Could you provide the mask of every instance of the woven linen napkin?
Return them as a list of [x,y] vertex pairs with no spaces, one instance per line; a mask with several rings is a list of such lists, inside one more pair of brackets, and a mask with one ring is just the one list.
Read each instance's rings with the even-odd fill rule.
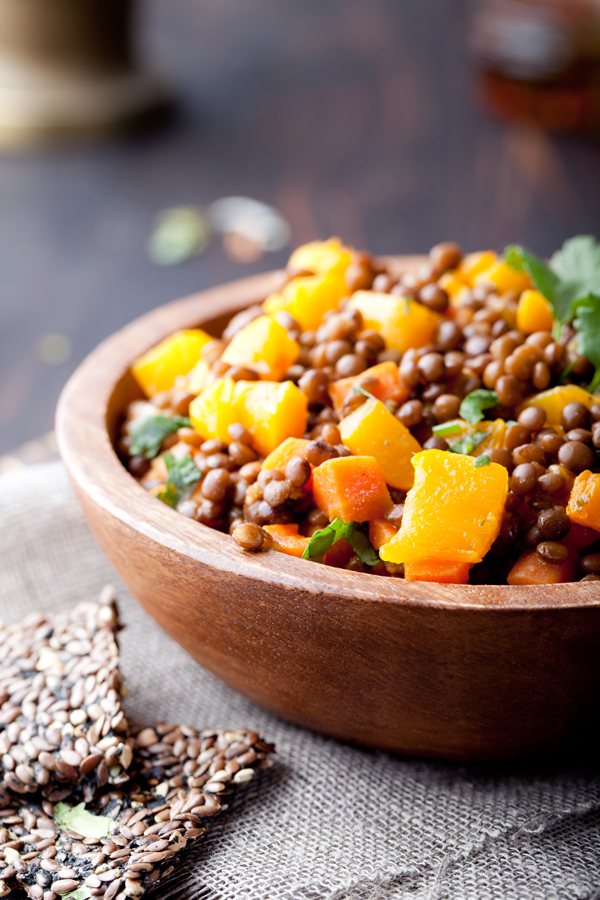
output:
[[436,900],[443,898],[471,900],[581,900],[600,897],[600,771],[574,767],[465,765],[409,759],[351,747],[288,724],[256,707],[205,671],[159,629],[124,588],[86,526],[60,462],[20,470],[0,477],[0,615],[9,623],[36,609],[55,610],[95,596],[107,581],[115,584],[125,629],[120,636],[123,670],[129,694],[125,702],[128,717],[145,723],[162,719],[205,727],[252,727],[277,745],[276,762],[235,799],[229,811],[212,822],[208,836],[183,860],[171,883],[158,891],[158,896],[200,900]]

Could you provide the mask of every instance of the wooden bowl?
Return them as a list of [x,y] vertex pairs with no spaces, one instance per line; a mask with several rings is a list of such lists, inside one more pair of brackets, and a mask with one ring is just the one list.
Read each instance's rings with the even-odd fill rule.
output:
[[[600,589],[597,582],[532,587],[435,585],[353,573],[299,560],[271,551],[254,555],[243,551],[227,536],[176,513],[141,488],[120,463],[113,447],[126,404],[141,394],[128,370],[135,358],[175,330],[198,325],[217,336],[235,311],[261,300],[280,283],[280,273],[268,273],[204,292],[151,311],[102,343],[80,366],[64,389],[58,406],[57,429],[60,450],[91,529],[125,583],[166,632],[219,678],[261,706],[293,722],[340,739],[404,754],[465,760],[498,760],[569,749],[579,740],[597,741],[600,706]],[[411,268],[422,260],[412,257],[394,261],[399,270]]]

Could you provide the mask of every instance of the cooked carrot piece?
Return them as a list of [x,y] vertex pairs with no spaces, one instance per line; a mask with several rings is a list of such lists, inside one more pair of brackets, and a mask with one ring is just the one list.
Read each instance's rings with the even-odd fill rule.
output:
[[378,463],[372,456],[349,456],[328,460],[313,470],[313,495],[316,505],[325,512],[331,521],[338,517],[345,522],[364,522],[383,517],[393,504]]
[[264,526],[264,530],[268,532],[273,543],[273,549],[295,557],[301,558],[309,542],[309,538],[303,536],[298,534],[298,524],[281,524],[277,525]]
[[383,544],[390,540],[397,534],[398,528],[385,519],[376,519],[369,522],[369,540],[374,549],[378,551]]
[[572,522],[570,533],[565,537],[561,541],[578,552],[582,553],[598,540],[598,533],[595,529]]
[[508,585],[531,585],[564,583],[572,581],[575,577],[578,555],[573,548],[569,548],[569,558],[563,562],[551,562],[542,558],[535,550],[527,550],[519,558],[511,570],[507,578]]
[[471,564],[452,561],[433,559],[422,559],[404,564],[405,580],[418,581],[455,584],[464,584],[468,583]]
[[345,567],[354,554],[353,547],[343,538],[339,538],[325,554],[323,560],[324,564],[334,567],[341,568]]
[[333,403],[335,411],[339,414],[343,408],[346,398],[351,395],[355,385],[360,385],[364,382],[370,394],[383,402],[391,400],[399,404],[404,402],[410,394],[410,389],[405,386],[400,376],[397,364],[390,361],[375,365],[359,375],[341,379],[333,382],[329,385],[329,393]]

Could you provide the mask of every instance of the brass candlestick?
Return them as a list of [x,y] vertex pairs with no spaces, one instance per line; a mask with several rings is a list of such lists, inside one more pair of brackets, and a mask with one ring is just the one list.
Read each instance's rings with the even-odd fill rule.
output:
[[139,70],[135,64],[132,43],[134,0],[0,0],[0,147],[17,148],[80,135],[97,135],[128,126],[164,107],[168,99],[157,79]]

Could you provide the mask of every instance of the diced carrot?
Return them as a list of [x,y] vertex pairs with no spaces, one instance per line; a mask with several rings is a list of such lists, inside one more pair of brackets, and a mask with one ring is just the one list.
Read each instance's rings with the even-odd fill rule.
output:
[[345,568],[350,559],[354,555],[354,551],[352,547],[344,538],[339,538],[325,554],[323,560],[325,565],[341,568]]
[[386,484],[378,464],[374,457],[364,456],[349,456],[327,460],[313,470],[313,495],[316,505],[323,510],[331,521],[338,517],[345,522],[364,522],[383,517],[393,504]]
[[563,542],[577,551],[577,552],[582,553],[598,540],[599,536],[598,531],[592,528],[581,525],[572,521],[570,533],[563,539]]
[[351,393],[354,386],[365,381],[369,393],[381,401],[392,400],[399,404],[405,401],[411,392],[405,385],[400,377],[397,363],[388,361],[371,367],[359,375],[338,380],[329,385],[329,393],[333,403],[335,411],[339,414],[343,408],[345,400]]
[[382,545],[393,538],[398,533],[398,528],[385,519],[374,519],[369,524],[369,540],[374,549],[378,551]]
[[275,469],[284,471],[287,464],[293,456],[297,456],[306,457],[306,451],[309,441],[301,438],[290,437],[285,440],[271,453],[267,456],[262,465],[262,469]]
[[303,536],[298,534],[298,524],[281,524],[277,525],[264,526],[264,530],[268,532],[272,540],[274,550],[296,557],[301,558],[309,542],[309,538]]
[[405,563],[404,568],[405,580],[455,584],[468,584],[470,568],[472,564],[453,561],[447,561],[429,558]]
[[574,580],[578,559],[578,553],[570,546],[568,559],[563,562],[551,562],[543,558],[534,550],[527,550],[519,558],[506,578],[509,585],[529,585],[565,583]]

